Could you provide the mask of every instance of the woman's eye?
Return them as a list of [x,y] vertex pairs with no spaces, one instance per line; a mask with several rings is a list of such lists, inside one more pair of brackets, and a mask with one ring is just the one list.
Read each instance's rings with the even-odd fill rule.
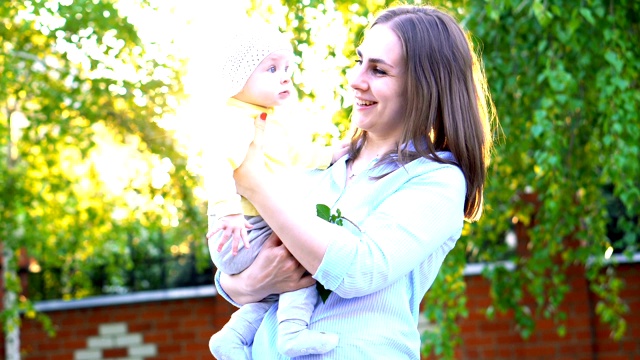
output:
[[379,68],[374,68],[373,71],[375,74],[380,75],[385,75],[387,74],[386,71],[383,70]]
[[355,62],[357,65],[362,65],[363,62],[362,59],[356,59]]

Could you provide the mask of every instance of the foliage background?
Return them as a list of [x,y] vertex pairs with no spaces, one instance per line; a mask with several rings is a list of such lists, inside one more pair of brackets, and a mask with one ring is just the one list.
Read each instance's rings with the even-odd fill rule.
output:
[[[0,109],[0,238],[4,256],[3,278],[6,290],[2,316],[5,334],[10,334],[20,326],[19,310],[30,317],[37,316],[27,295],[14,298],[20,290],[16,260],[28,256],[30,272],[44,272],[43,291],[52,290],[64,299],[78,298],[103,292],[109,287],[126,291],[126,270],[132,268],[133,248],[138,253],[179,253],[195,251],[199,244],[193,238],[203,232],[202,207],[192,193],[200,181],[187,167],[187,159],[170,132],[159,126],[160,116],[172,113],[183,97],[182,78],[185,60],[175,55],[175,49],[141,37],[139,31],[122,13],[122,6],[154,11],[149,1],[9,1],[0,3]],[[99,268],[106,286],[96,288],[91,279]]]
[[[611,256],[615,253],[630,257],[637,249],[640,227],[638,214],[640,202],[640,121],[638,117],[640,94],[638,80],[640,3],[633,1],[581,1],[494,0],[490,1],[428,1],[452,13],[472,35],[476,49],[482,56],[500,121],[495,133],[496,147],[486,190],[485,214],[479,223],[468,224],[455,250],[448,257],[436,282],[425,298],[425,316],[436,325],[424,335],[425,352],[452,358],[459,331],[456,320],[467,315],[463,268],[469,262],[514,264],[513,271],[501,265],[486,268],[484,275],[491,281],[494,303],[485,311],[489,318],[500,312],[513,311],[522,337],[527,338],[535,331],[533,318],[540,317],[555,319],[560,336],[566,332],[566,315],[558,310],[570,288],[564,272],[572,266],[584,267],[592,290],[598,297],[596,308],[600,319],[611,326],[611,336],[620,339],[626,328],[624,316],[628,309],[618,296],[623,285],[616,275]],[[340,64],[352,57],[364,27],[378,10],[398,2],[391,1],[282,1],[287,11],[286,28],[296,36],[300,56],[327,28],[313,25],[318,19],[337,18],[348,31],[344,45],[336,41],[322,46],[327,64]],[[334,93],[342,107],[333,118],[343,135],[348,127],[349,110],[344,66],[341,71],[343,81]],[[527,228],[527,239],[516,239],[515,226]],[[263,1],[252,1],[254,6],[264,5]],[[311,98],[318,91],[308,91]]]
[[[612,254],[630,256],[637,251],[640,203],[640,91],[638,83],[640,2],[629,0],[585,0],[578,3],[564,0],[429,1],[453,14],[470,31],[483,60],[500,121],[486,195],[485,215],[479,222],[468,225],[425,300],[425,315],[434,326],[424,336],[425,352],[452,358],[459,329],[455,321],[466,315],[463,269],[466,263],[506,261],[514,266],[512,271],[502,266],[488,267],[484,274],[492,283],[494,302],[486,311],[488,317],[504,311],[513,311],[523,338],[532,335],[535,317],[554,318],[560,334],[565,333],[565,315],[558,309],[570,287],[562,271],[571,266],[585,267],[592,291],[598,295],[597,313],[618,339],[624,333],[627,308],[617,295],[624,285],[617,279]],[[170,38],[178,33],[175,22],[166,27],[175,30],[161,33],[165,41],[147,36],[124,15],[125,4],[155,16],[164,9],[188,8],[199,12],[224,11],[227,5],[204,9],[204,2],[119,1],[9,1],[0,4],[0,108],[0,149],[4,150],[0,164],[0,238],[5,249],[24,250],[41,264],[60,268],[61,297],[76,298],[93,294],[89,269],[100,267],[109,274],[108,285],[126,288],[127,282],[121,270],[132,266],[130,252],[179,255],[187,252],[207,261],[202,243],[195,238],[203,232],[202,204],[197,195],[200,183],[190,156],[169,116],[183,101],[184,60]],[[242,3],[250,14],[274,23],[293,35],[300,68],[294,75],[301,101],[315,120],[308,119],[320,142],[349,136],[350,99],[346,76],[365,26],[379,10],[393,3],[385,0],[329,1],[250,0]],[[216,31],[186,40],[207,48]],[[20,308],[29,308],[28,298],[22,298],[15,307],[3,311],[5,321]],[[514,227],[522,225],[528,229],[528,242],[515,236]],[[18,289],[14,271],[3,273],[9,288]],[[122,164],[123,172],[104,166],[106,159]],[[175,19],[177,15],[170,11],[164,19]]]

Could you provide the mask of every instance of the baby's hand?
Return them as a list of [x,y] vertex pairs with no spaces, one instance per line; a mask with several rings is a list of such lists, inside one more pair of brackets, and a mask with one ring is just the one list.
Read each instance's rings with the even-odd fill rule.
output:
[[343,156],[348,153],[350,142],[346,141],[337,144],[332,147],[333,151],[332,162],[331,160],[332,165],[334,163]]
[[207,235],[207,239],[220,231],[224,231],[217,249],[218,252],[222,251],[224,245],[232,238],[232,254],[237,256],[240,240],[246,249],[250,247],[247,237],[247,230],[253,227],[249,222],[247,222],[243,214],[235,214],[222,217],[219,220],[216,227],[211,230]]

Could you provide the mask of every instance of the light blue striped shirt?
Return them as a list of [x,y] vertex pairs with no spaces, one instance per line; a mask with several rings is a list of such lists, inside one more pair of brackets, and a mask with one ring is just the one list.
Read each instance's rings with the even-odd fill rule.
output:
[[[433,282],[446,255],[454,246],[462,231],[464,214],[465,180],[460,169],[452,165],[441,164],[422,158],[415,160],[377,181],[368,179],[389,169],[377,168],[357,176],[345,187],[347,157],[343,157],[327,170],[313,172],[310,177],[309,200],[313,203],[322,203],[341,211],[342,215],[356,224],[357,228],[344,221],[344,236],[332,240],[314,278],[333,292],[324,304],[320,299],[311,318],[310,329],[338,334],[340,339],[337,348],[325,354],[304,356],[295,359],[420,359],[420,335],[417,328],[421,300]],[[288,359],[277,352],[277,305],[270,309],[256,335],[252,349],[253,359]],[[218,273],[215,282],[220,294],[233,303],[220,286]],[[444,152],[439,156],[453,159],[450,153]]]

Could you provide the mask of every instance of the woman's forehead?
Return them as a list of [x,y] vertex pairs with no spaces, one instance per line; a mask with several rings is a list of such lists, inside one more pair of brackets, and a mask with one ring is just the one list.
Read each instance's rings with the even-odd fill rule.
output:
[[390,28],[383,24],[378,24],[368,30],[361,45],[357,49],[359,55],[365,58],[371,58],[378,59],[393,66],[399,66],[402,62],[402,47],[401,42],[397,34]]

